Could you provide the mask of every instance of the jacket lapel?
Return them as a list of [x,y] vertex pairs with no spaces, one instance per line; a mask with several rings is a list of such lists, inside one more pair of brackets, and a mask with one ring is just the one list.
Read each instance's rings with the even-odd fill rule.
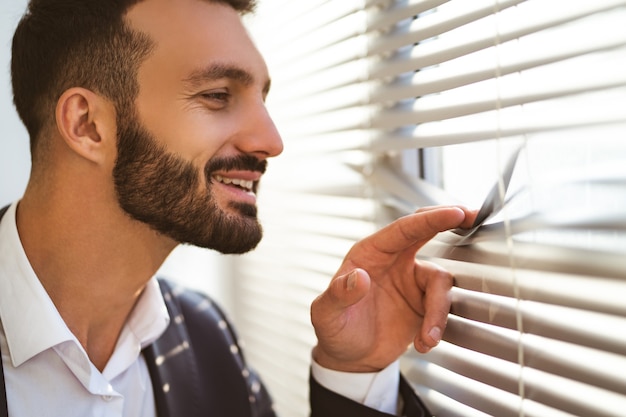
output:
[[188,334],[178,306],[167,282],[160,280],[161,289],[171,320],[169,325],[164,334],[152,344],[144,349],[143,353],[147,363],[153,386],[158,417],[176,417],[180,416],[191,417],[200,417],[202,408],[199,381],[197,374],[198,367],[190,346]]

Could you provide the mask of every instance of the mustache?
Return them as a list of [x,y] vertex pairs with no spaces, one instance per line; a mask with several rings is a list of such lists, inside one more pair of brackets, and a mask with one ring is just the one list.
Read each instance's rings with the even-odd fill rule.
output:
[[218,158],[211,159],[205,166],[205,173],[207,178],[210,178],[214,172],[219,171],[240,170],[255,171],[264,174],[267,168],[267,160],[261,160],[251,155],[239,155],[241,156]]

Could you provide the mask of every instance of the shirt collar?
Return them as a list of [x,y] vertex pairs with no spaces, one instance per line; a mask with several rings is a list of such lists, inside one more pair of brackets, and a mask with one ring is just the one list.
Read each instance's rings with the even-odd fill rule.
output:
[[13,365],[17,367],[42,351],[64,342],[76,339],[63,321],[47,293],[36,276],[23,249],[16,226],[16,202],[6,212],[0,224],[0,315]]
[[[4,330],[12,362],[16,367],[43,351],[67,341],[74,341],[78,342],[65,323],[31,267],[20,240],[16,224],[16,202],[8,209],[0,223],[0,317]],[[116,351],[120,348],[134,351],[135,360],[141,349],[156,340],[165,330],[169,322],[169,316],[157,280],[153,277],[139,298],[119,339]],[[127,366],[131,360],[128,354],[118,355],[114,353],[111,371],[116,374],[122,370],[118,366]],[[134,345],[132,349],[128,349],[130,345]]]
[[128,329],[133,333],[138,343],[143,348],[154,342],[157,338],[161,336],[167,327],[170,319],[164,299],[157,279],[153,277],[148,283],[130,315],[127,324]]
[[168,326],[170,319],[157,279],[153,277],[148,283],[136,303],[118,340],[115,351],[106,366],[103,373],[106,378],[110,380],[114,378],[125,370],[137,359],[141,350],[162,335]]

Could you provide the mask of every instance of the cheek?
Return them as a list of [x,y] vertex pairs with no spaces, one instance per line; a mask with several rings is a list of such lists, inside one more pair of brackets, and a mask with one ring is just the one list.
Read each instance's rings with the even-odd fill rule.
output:
[[233,150],[228,148],[229,144],[233,143],[231,139],[237,137],[241,124],[241,112],[231,111],[210,111],[199,105],[190,103],[180,99],[172,99],[172,95],[158,94],[154,90],[146,93],[136,101],[141,123],[159,143],[165,146],[168,151],[176,154],[193,163],[199,167],[203,167],[210,158],[219,153],[224,155],[233,154]]
[[203,111],[197,111],[187,117],[184,123],[180,124],[173,132],[173,139],[174,143],[167,144],[171,151],[176,152],[190,160],[199,161],[203,167],[211,158],[217,155],[232,155],[234,152],[234,140],[237,136],[239,123],[235,122],[235,118],[224,113],[210,114],[201,114]]
[[193,163],[199,167],[203,167],[207,161],[223,148],[233,133],[231,128],[215,118],[190,114],[162,113],[163,116],[153,121],[146,121],[144,125],[158,142],[166,147],[167,151],[175,154]]

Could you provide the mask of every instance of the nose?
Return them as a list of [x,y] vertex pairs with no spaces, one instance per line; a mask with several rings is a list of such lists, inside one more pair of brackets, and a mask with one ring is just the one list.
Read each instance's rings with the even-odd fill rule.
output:
[[245,153],[253,154],[262,159],[278,156],[284,150],[283,142],[276,126],[267,109],[264,102],[257,104],[244,115],[245,128],[241,139],[237,145],[240,150]]

